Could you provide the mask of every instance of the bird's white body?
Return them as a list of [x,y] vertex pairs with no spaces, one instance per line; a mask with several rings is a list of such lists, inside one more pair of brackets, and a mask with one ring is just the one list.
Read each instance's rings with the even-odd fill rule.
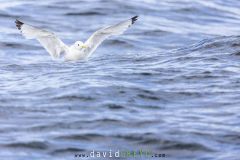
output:
[[88,40],[84,43],[80,41],[76,41],[73,45],[69,46],[68,46],[61,41],[54,33],[31,26],[17,20],[15,22],[17,27],[27,39],[37,39],[53,58],[59,58],[63,52],[65,60],[69,61],[84,60],[91,56],[91,55],[102,42],[109,37],[113,35],[119,35],[123,33],[125,31],[136,21],[138,17],[136,16],[128,20],[119,23],[115,25],[100,29],[91,35]]
[[64,55],[64,59],[67,61],[85,60],[87,60],[96,48],[91,48],[86,45],[80,41],[77,41],[77,42],[69,47],[65,46],[64,52],[65,51]]
[[85,48],[79,49],[77,48],[73,45],[71,46],[67,49],[66,50],[64,56],[65,60],[68,61],[74,61],[82,59],[82,60],[87,59],[88,55],[87,50]]

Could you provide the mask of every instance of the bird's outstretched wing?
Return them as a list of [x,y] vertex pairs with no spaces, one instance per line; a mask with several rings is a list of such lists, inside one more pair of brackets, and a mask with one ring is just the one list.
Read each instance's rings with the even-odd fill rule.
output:
[[45,30],[39,29],[30,25],[28,25],[18,20],[16,20],[15,23],[16,23],[16,27],[21,31],[22,35],[28,39],[37,39],[40,43],[49,53],[53,58],[57,58],[60,57],[61,52],[63,52],[66,50],[67,46],[53,33],[49,32]]
[[137,16],[132,17],[132,18],[119,23],[112,26],[107,27],[99,30],[93,33],[85,43],[85,44],[91,51],[92,53],[104,40],[113,35],[119,35],[123,33],[131,26],[134,24],[138,17],[139,16]]

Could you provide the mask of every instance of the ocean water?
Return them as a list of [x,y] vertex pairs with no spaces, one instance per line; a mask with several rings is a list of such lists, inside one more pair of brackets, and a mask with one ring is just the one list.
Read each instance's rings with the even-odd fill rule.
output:
[[[91,151],[137,151],[141,150],[156,154],[165,154],[166,158],[144,157],[122,157],[117,159],[155,159],[178,160],[238,160],[240,148],[240,34],[240,1],[234,0],[128,0],[44,0],[40,1],[28,0],[0,0],[0,160],[69,160],[92,159],[114,159],[112,158],[83,158],[74,156],[82,154],[90,155]],[[106,25],[113,24],[131,17],[139,14],[139,20],[123,35],[111,38],[103,43],[96,51],[88,61],[70,62],[65,62],[61,60],[53,61],[46,51],[36,41],[24,39],[16,28],[14,22],[16,18],[28,23],[55,32],[66,44],[71,44],[78,40],[84,41],[96,30]]]

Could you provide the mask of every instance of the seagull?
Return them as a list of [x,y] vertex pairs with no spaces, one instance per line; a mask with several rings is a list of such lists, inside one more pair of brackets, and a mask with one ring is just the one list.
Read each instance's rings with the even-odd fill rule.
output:
[[134,16],[134,17],[111,26],[105,27],[96,31],[84,42],[80,41],[76,41],[73,45],[69,46],[62,42],[54,33],[26,24],[23,22],[16,19],[15,24],[16,22],[16,27],[20,30],[23,36],[27,39],[36,39],[46,50],[51,56],[53,59],[60,58],[62,53],[64,54],[64,58],[67,62],[68,61],[87,60],[100,44],[106,39],[111,36],[119,35],[122,34],[137,21],[138,17],[139,16]]

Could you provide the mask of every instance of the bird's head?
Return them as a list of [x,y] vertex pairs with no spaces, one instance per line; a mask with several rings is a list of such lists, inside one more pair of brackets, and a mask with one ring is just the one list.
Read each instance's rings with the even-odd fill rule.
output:
[[76,41],[74,45],[77,49],[80,49],[87,48],[86,44],[85,46],[84,43],[81,41]]

